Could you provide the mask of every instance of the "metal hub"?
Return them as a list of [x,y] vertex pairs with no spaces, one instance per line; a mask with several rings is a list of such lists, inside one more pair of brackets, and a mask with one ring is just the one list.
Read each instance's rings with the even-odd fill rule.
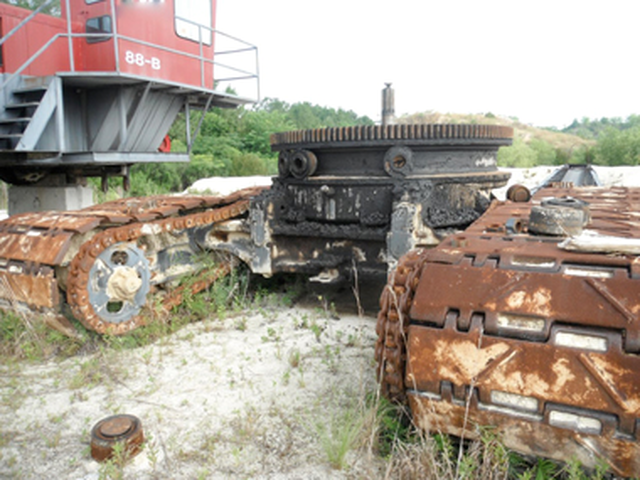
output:
[[90,271],[88,287],[89,300],[96,314],[105,321],[111,323],[122,323],[137,315],[146,302],[146,296],[149,291],[150,286],[149,282],[150,278],[149,263],[145,256],[143,251],[133,244],[116,244],[103,251],[96,259]]

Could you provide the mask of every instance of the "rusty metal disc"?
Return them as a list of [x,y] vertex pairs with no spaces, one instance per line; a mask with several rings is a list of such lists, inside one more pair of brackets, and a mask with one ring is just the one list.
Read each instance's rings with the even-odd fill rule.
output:
[[506,194],[506,198],[512,202],[523,203],[528,202],[531,198],[531,193],[529,189],[525,186],[520,184],[515,184],[510,186]]
[[99,421],[93,428],[91,432],[91,457],[100,462],[107,460],[113,456],[114,452],[114,446],[119,443],[124,443],[127,457],[130,458],[138,454],[144,438],[141,421],[133,415],[122,414],[108,417]]

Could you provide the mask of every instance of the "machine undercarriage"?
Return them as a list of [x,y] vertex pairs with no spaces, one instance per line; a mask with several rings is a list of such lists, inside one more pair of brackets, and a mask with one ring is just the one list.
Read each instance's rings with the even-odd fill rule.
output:
[[[75,318],[98,333],[124,334],[151,320],[158,302],[167,308],[180,302],[183,290],[174,283],[188,274],[198,275],[189,288],[193,292],[207,287],[240,260],[254,273],[268,276],[281,272],[301,273],[321,282],[336,282],[356,269],[362,277],[392,273],[381,298],[376,355],[383,392],[391,399],[409,403],[418,426],[468,438],[478,436],[478,426],[494,426],[507,446],[521,452],[565,460],[574,456],[589,467],[604,459],[618,475],[637,476],[640,394],[637,371],[640,331],[636,326],[640,313],[637,215],[640,189],[575,188],[560,179],[530,195],[522,186],[511,189],[506,202],[492,200],[491,190],[505,185],[509,176],[496,168],[497,148],[511,143],[511,128],[473,125],[405,125],[397,126],[335,128],[273,135],[272,146],[279,154],[279,173],[270,188],[251,188],[225,197],[171,196],[119,200],[73,212],[25,213],[0,222],[0,295],[5,307],[59,317],[66,302]],[[568,239],[597,239],[577,252]],[[214,269],[203,257],[218,258]]]

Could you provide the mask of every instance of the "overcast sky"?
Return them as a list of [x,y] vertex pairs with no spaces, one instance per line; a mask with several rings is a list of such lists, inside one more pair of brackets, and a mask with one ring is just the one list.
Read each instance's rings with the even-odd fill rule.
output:
[[289,102],[308,101],[314,104],[350,110],[378,121],[380,117],[380,93],[386,81],[394,84],[397,115],[431,110],[446,113],[491,113],[515,117],[532,125],[564,127],[577,118],[623,117],[640,112],[638,97],[640,70],[640,1],[509,0],[423,0],[217,0],[217,28],[255,44],[259,51],[262,97],[274,97]]

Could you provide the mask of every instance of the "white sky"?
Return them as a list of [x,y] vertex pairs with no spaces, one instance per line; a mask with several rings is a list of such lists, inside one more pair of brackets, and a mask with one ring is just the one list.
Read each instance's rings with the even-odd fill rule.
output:
[[640,0],[554,0],[459,0],[217,0],[217,29],[255,44],[259,50],[262,97],[274,97],[289,102],[307,101],[319,105],[350,110],[378,121],[380,116],[381,91],[385,82],[393,82],[397,115],[432,110],[445,113],[491,113],[517,117],[524,122],[539,126],[565,127],[576,118],[625,117],[640,112],[638,97],[640,70]]

